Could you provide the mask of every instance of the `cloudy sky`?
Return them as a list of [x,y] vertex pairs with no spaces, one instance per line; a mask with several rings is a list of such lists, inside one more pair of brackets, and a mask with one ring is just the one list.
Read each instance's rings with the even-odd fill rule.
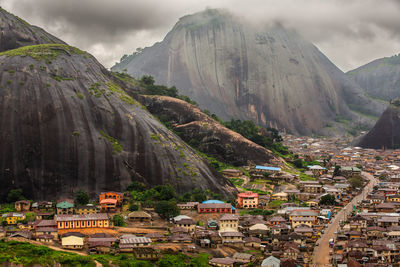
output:
[[400,53],[400,0],[240,0],[82,0],[0,0],[0,5],[9,11],[23,18],[32,24],[39,26],[70,44],[76,46],[93,54],[107,67],[111,67],[124,54],[131,54],[138,47],[151,46],[154,42],[161,41],[180,17],[209,8],[226,8],[238,15],[246,17],[256,23],[263,24],[274,22],[279,22],[288,27],[293,28],[316,45],[340,68],[344,71],[350,70],[377,58]]

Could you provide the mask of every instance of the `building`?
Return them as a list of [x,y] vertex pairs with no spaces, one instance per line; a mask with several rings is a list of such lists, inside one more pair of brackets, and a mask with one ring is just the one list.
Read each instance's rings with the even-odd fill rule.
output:
[[133,253],[136,259],[139,260],[153,261],[158,259],[159,258],[159,254],[158,253],[155,249],[146,247],[141,247],[139,248],[135,248],[133,249]]
[[242,176],[243,174],[244,173],[240,170],[236,169],[224,169],[226,170],[222,170],[222,175],[227,178],[237,178]]
[[102,212],[114,212],[116,210],[118,201],[116,199],[108,198],[100,201],[101,211]]
[[97,213],[98,211],[97,207],[95,205],[91,204],[86,204],[88,205],[79,206],[75,208],[75,214],[88,214]]
[[68,249],[80,250],[83,248],[84,244],[84,235],[77,233],[67,233],[61,237],[61,244],[63,248]]
[[150,247],[151,243],[152,243],[151,239],[144,237],[132,237],[134,236],[127,238],[122,238],[120,241],[119,247],[122,253],[123,252],[132,252],[134,248]]
[[242,237],[243,239],[243,235],[241,232],[233,231],[230,231],[226,232],[220,232],[220,235],[222,239],[222,243],[224,244],[228,243],[233,244],[243,244]]
[[231,204],[227,203],[202,203],[198,205],[198,213],[233,213],[233,208]]
[[184,228],[188,230],[188,232],[193,232],[195,230],[196,224],[191,218],[187,219],[183,219],[176,221],[175,222],[175,226],[178,227]]
[[128,220],[131,221],[148,222],[150,222],[152,218],[151,219],[151,215],[146,212],[142,211],[134,211],[128,214]]
[[57,204],[56,206],[57,214],[73,214],[74,210],[74,204],[70,202],[66,201],[63,201],[58,203]]
[[102,200],[107,199],[113,199],[117,200],[117,206],[121,206],[123,201],[123,193],[117,192],[102,192],[99,196],[99,202],[100,204]]
[[24,211],[29,211],[31,206],[31,203],[29,201],[25,200],[19,200],[21,201],[16,201],[14,205],[15,209],[19,212]]
[[235,214],[223,214],[219,219],[219,232],[232,232],[230,231],[237,232],[238,230],[239,216]]
[[2,216],[6,221],[8,225],[15,225],[19,222],[25,219],[25,215],[21,213],[9,212],[11,213],[3,214]]
[[213,258],[209,261],[209,265],[213,266],[222,267],[233,267],[236,261],[230,258]]
[[199,203],[200,202],[186,202],[188,203],[178,204],[177,203],[178,208],[182,210],[196,210]]
[[280,267],[280,260],[277,258],[273,256],[271,256],[267,258],[262,261],[261,266],[262,267]]
[[258,206],[259,201],[259,197],[258,193],[250,192],[252,191],[246,191],[248,192],[238,194],[237,203],[240,208],[257,208]]
[[57,215],[56,217],[57,227],[59,230],[64,229],[70,229],[93,228],[110,228],[110,221],[108,215],[105,213],[99,213],[98,214],[94,214],[72,215]]

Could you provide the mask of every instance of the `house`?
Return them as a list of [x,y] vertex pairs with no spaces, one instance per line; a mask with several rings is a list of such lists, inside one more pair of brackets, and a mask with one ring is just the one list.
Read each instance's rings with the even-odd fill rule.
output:
[[207,227],[208,229],[212,229],[216,230],[218,227],[218,221],[212,219],[208,219]]
[[150,214],[146,212],[142,211],[134,211],[128,214],[128,220],[131,221],[146,222],[150,222],[152,218]]
[[258,206],[259,201],[259,197],[258,193],[250,192],[252,191],[248,191],[244,193],[239,193],[236,201],[237,201],[238,206],[241,208],[246,208],[244,209],[251,208],[257,208]]
[[252,262],[255,260],[255,256],[251,254],[245,253],[241,253],[237,252],[232,256],[232,260],[233,259],[238,263],[244,264]]
[[49,211],[53,209],[53,203],[48,201],[38,201],[40,202],[35,202],[31,204],[31,209],[35,211]]
[[219,232],[226,232],[231,231],[235,232],[238,231],[239,216],[235,214],[224,214],[220,216],[219,221]]
[[51,227],[36,227],[35,231],[36,241],[39,237],[40,236],[47,236],[51,235],[52,236],[52,240],[54,239],[55,241],[58,237],[58,235],[57,228]]
[[62,247],[66,249],[70,249],[79,250],[83,248],[84,244],[84,235],[79,233],[74,232],[70,232],[65,234],[61,237],[61,243]]
[[40,220],[47,219],[55,213],[49,212],[36,212],[36,220]]
[[213,258],[209,261],[209,265],[213,266],[224,267],[233,267],[235,262],[236,261],[230,258]]
[[108,215],[105,213],[99,213],[97,214],[92,214],[72,215],[64,214],[56,216],[56,220],[58,229],[69,229],[92,228],[110,228],[110,221]]
[[73,214],[74,210],[74,204],[70,202],[66,201],[63,201],[56,204],[56,208],[57,214]]
[[154,233],[149,233],[144,236],[148,238],[149,238],[154,242],[159,242],[166,241],[167,238],[163,233],[159,232],[152,232]]
[[98,211],[97,207],[95,205],[91,204],[86,204],[88,205],[79,206],[75,208],[75,214],[88,214],[97,213]]
[[108,199],[112,199],[117,200],[116,204],[117,206],[121,206],[123,201],[123,193],[117,192],[101,192],[99,196],[99,202],[100,204],[102,200]]
[[25,215],[21,213],[11,212],[10,213],[4,214],[3,213],[2,218],[6,221],[8,225],[15,225],[19,222],[25,219]]
[[34,222],[34,226],[33,227],[34,229],[48,227],[57,229],[57,222],[54,220],[38,220]]
[[292,228],[296,228],[296,227],[305,225],[309,227],[312,227],[316,222],[316,218],[314,217],[295,217],[291,220],[292,226]]
[[240,170],[236,169],[224,169],[226,170],[222,170],[222,175],[226,178],[237,178],[242,176],[243,174],[244,173]]
[[261,266],[262,267],[280,267],[280,260],[273,256],[271,256],[267,258],[262,261]]
[[27,239],[32,239],[32,232],[28,230],[20,230],[22,231],[17,231],[11,234],[10,237],[10,238],[21,237]]
[[100,207],[101,212],[112,212],[116,211],[118,200],[116,199],[108,198],[100,201]]
[[399,217],[390,216],[392,217],[387,216],[383,216],[383,217],[378,218],[377,222],[378,226],[383,227],[398,226],[399,224]]
[[239,232],[234,231],[231,231],[227,232],[220,232],[220,235],[222,239],[222,243],[225,244],[225,243],[238,244],[243,244],[242,237],[243,239],[243,234]]
[[186,202],[188,203],[181,204],[177,204],[178,208],[182,210],[197,210],[197,205],[198,207],[199,202]]
[[189,219],[182,219],[178,221],[175,221],[175,226],[179,228],[180,227],[184,228],[188,230],[188,232],[193,232],[195,230],[196,224],[191,218]]
[[276,224],[286,223],[286,220],[281,216],[276,216],[272,217],[269,221],[269,224],[272,225],[278,225]]
[[135,259],[139,260],[143,260],[150,261],[158,260],[159,256],[158,252],[155,249],[147,247],[146,248],[142,247],[144,248],[135,248],[133,249],[133,253],[135,257]]
[[43,234],[39,235],[36,235],[36,241],[49,244],[53,243],[55,239],[53,235],[49,234]]
[[243,241],[244,241],[245,245],[245,247],[261,248],[260,247],[261,243],[261,239],[260,239],[256,237],[245,237]]
[[270,227],[264,224],[256,224],[249,227],[248,232],[249,235],[252,236],[267,236],[270,231]]
[[278,200],[287,201],[288,199],[288,194],[284,192],[278,192],[280,193],[276,193],[272,195],[271,200]]
[[112,249],[112,245],[111,242],[103,241],[88,241],[88,245],[89,253],[92,254],[106,254],[110,253]]
[[24,211],[29,211],[31,206],[31,203],[29,201],[25,200],[19,200],[21,201],[16,201],[14,205],[15,209],[19,212]]
[[146,237],[131,237],[127,238],[124,238],[120,239],[119,247],[121,252],[132,252],[134,248],[141,247],[150,247],[151,243],[152,243],[151,239],[150,239]]
[[202,203],[198,205],[198,213],[233,213],[232,205],[229,203]]
[[181,233],[176,233],[169,237],[169,241],[173,243],[192,243],[193,241],[191,237],[187,234]]

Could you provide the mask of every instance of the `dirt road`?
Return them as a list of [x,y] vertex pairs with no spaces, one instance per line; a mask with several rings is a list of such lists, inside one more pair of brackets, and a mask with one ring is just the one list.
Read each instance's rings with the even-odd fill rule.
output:
[[332,266],[329,261],[330,257],[329,253],[330,251],[329,244],[329,240],[334,237],[334,233],[338,230],[339,226],[339,221],[345,219],[352,211],[353,205],[357,205],[357,202],[365,199],[369,192],[371,192],[373,188],[377,183],[376,179],[370,174],[362,171],[362,176],[370,182],[364,187],[362,192],[358,195],[350,202],[346,205],[344,209],[337,213],[335,217],[333,218],[331,223],[325,231],[325,232],[318,241],[318,246],[315,247],[313,255],[313,266]]

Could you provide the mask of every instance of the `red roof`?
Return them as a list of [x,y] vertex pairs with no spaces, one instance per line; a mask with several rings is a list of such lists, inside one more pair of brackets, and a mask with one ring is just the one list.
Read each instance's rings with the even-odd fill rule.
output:
[[248,191],[244,193],[240,193],[239,192],[238,197],[246,198],[253,197],[258,197],[258,193],[250,192],[252,191]]
[[108,198],[107,199],[103,199],[100,203],[101,204],[117,204],[117,200],[116,199],[112,199]]

